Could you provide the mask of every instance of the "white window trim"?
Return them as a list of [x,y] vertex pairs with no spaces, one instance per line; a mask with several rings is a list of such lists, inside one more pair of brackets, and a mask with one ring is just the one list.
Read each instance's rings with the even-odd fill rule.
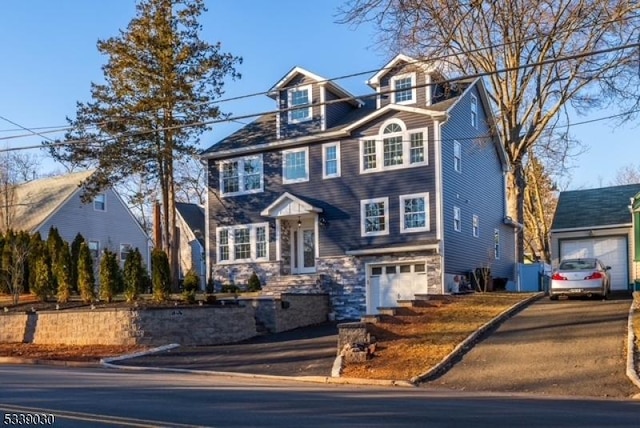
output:
[[[298,86],[287,90],[287,108],[288,123],[300,123],[308,121],[312,119],[312,85],[305,85],[303,86]],[[303,91],[307,91],[309,103],[308,102],[307,107],[308,114],[306,118],[300,119],[293,119],[292,114],[293,110],[301,110],[305,108],[303,104],[300,107],[292,105],[292,96],[293,92]]]
[[[307,146],[302,148],[290,149],[282,151],[282,180],[283,184],[289,184],[309,181],[309,151]],[[301,178],[291,179],[286,179],[286,154],[297,153],[298,152],[305,152],[305,176]]]
[[459,207],[455,206],[453,208],[453,215],[454,213],[453,220],[453,227],[454,231],[459,232],[461,232],[462,229],[461,224],[462,226],[461,217],[461,211]]
[[122,247],[124,246],[128,246],[129,248],[129,252],[135,251],[132,245],[128,243],[120,243],[119,252],[119,258],[122,263],[124,263],[126,259],[126,256],[124,259],[122,256]]
[[[254,223],[241,225],[227,226],[219,226],[216,230],[216,256],[217,264],[230,264],[246,262],[267,261],[269,260],[269,222],[263,223]],[[234,231],[240,229],[246,229],[249,228],[250,244],[250,258],[240,259],[235,259],[234,236]],[[220,231],[225,230],[231,232],[228,234],[229,260],[220,260],[219,242],[220,236]],[[265,227],[266,253],[266,257],[256,257],[257,249],[257,234],[256,229],[260,227]]]
[[[323,179],[339,177],[341,176],[341,164],[340,143],[338,142],[334,142],[330,143],[322,144],[322,175]],[[336,147],[336,163],[337,161],[336,173],[330,174],[326,174],[326,165],[327,161],[326,154],[326,149],[331,147]]]
[[[264,168],[263,155],[259,154],[255,155],[223,160],[218,163],[219,181],[219,189],[221,197],[233,196],[257,193],[263,192],[264,186]],[[233,162],[239,162],[238,170],[239,182],[239,188],[244,189],[244,161],[248,159],[259,159],[260,163],[260,186],[258,189],[244,190],[240,190],[236,192],[224,192],[223,179],[223,170],[222,165]]]
[[[411,168],[425,166],[429,164],[428,128],[407,129],[403,121],[396,119],[390,119],[381,124],[378,135],[364,137],[359,140],[359,156],[360,174],[366,174],[390,170]],[[402,137],[403,163],[399,165],[384,166],[383,138]],[[411,134],[416,134],[423,133],[424,153],[424,160],[421,162],[410,163],[411,157]],[[376,168],[365,169],[364,156],[364,141],[375,141]],[[401,127],[402,131],[397,133],[385,134],[383,132],[386,127],[392,123],[396,123]]]
[[[428,191],[423,193],[419,193],[407,195],[402,195],[399,197],[400,203],[400,232],[403,233],[421,232],[430,231],[430,212],[429,195]],[[425,201],[425,227],[407,228],[405,227],[404,214],[405,216],[404,207],[404,201],[408,199],[416,199],[421,198]]]
[[[461,173],[461,163],[462,159],[461,144],[456,140],[454,140],[453,145],[453,154],[454,158],[453,167],[456,172]],[[456,164],[456,160],[457,158],[458,162]]]
[[[88,248],[90,252],[91,255],[92,253],[92,258],[95,260],[99,259],[100,253],[100,247],[101,249],[100,241],[98,240],[88,240],[87,243]],[[93,256],[92,251],[90,244],[91,243],[95,243],[97,244],[96,253],[95,257]]]
[[477,98],[474,94],[470,94],[470,107],[471,123],[472,127],[476,128],[477,130],[478,126],[478,102]]
[[474,214],[472,218],[472,233],[473,237],[478,238],[479,236],[479,219],[478,215]]
[[[360,215],[361,235],[362,237],[373,236],[377,236],[388,235],[390,227],[389,220],[389,197],[384,197],[382,198],[378,198],[363,200],[360,201]],[[366,205],[372,203],[377,203],[379,202],[384,202],[384,208],[385,230],[381,231],[370,232],[366,232]]]
[[[393,76],[390,80],[390,85],[392,92],[393,103],[400,105],[417,104],[416,77],[416,73],[414,72]],[[404,101],[396,102],[396,98],[397,92],[395,92],[396,88],[395,84],[397,80],[405,79],[410,77],[411,81],[411,88],[412,99]]]
[[[102,212],[106,212],[107,210],[107,197],[106,193],[98,193],[94,198],[93,203],[93,207],[94,211]],[[100,196],[104,197],[103,198],[103,204],[104,208],[102,209],[100,209],[96,208],[96,199]]]
[[495,261],[500,259],[500,249],[501,251],[500,244],[500,236],[499,229],[494,229],[494,257]]

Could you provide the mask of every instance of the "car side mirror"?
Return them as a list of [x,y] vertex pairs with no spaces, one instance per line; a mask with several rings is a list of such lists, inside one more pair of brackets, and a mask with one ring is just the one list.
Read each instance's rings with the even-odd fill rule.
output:
[[611,270],[611,266],[607,266],[606,265],[605,270]]

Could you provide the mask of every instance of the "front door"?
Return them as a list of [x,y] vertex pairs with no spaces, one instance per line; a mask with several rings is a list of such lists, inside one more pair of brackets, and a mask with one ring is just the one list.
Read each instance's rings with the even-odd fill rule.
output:
[[292,228],[291,243],[292,274],[314,273],[316,269],[315,264],[315,229],[313,223],[307,225],[303,223],[300,227]]

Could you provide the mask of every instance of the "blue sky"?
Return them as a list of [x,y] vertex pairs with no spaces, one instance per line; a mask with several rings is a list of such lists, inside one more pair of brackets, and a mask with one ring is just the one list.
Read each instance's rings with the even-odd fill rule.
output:
[[[0,68],[0,115],[27,128],[64,126],[66,116],[74,117],[76,101],[89,101],[90,83],[102,81],[101,66],[107,61],[97,53],[96,42],[118,34],[135,15],[135,0],[3,0],[0,4],[0,15],[4,17],[0,32],[0,50],[3,59]],[[365,26],[355,29],[336,23],[336,11],[342,0],[303,1],[285,0],[221,0],[207,2],[209,10],[200,20],[203,27],[202,38],[210,42],[222,42],[223,50],[243,57],[244,63],[237,69],[244,75],[240,81],[227,81],[225,98],[266,91],[296,65],[324,77],[331,78],[367,71],[373,72],[337,82],[355,95],[367,94],[371,89],[364,83],[388,58],[385,52],[376,48],[373,42],[375,35],[372,28]],[[591,124],[572,127],[572,134],[581,140],[589,150],[574,161],[569,188],[587,188],[610,184],[619,168],[629,164],[640,165],[640,151],[637,147],[638,128],[632,124],[617,128],[613,122],[599,121]],[[263,95],[236,102],[222,103],[223,110],[237,116],[270,110],[275,107],[273,100]],[[215,126],[213,131],[203,136],[200,145],[203,149],[242,126],[239,122]],[[42,137],[0,140],[0,147],[21,147],[40,144]],[[11,131],[17,127],[0,118],[0,138],[27,133],[23,130]],[[611,115],[611,111],[595,112],[586,118],[573,118],[576,122]],[[42,168],[53,170],[59,167],[47,160]],[[47,134],[50,138],[61,137],[54,134]]]

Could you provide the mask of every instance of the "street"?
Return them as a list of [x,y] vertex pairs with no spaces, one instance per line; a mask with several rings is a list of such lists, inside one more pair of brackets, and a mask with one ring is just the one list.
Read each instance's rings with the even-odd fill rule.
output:
[[453,392],[421,388],[387,388],[358,386],[313,384],[151,371],[128,372],[105,369],[57,368],[45,366],[0,366],[0,408],[2,415],[23,412],[52,413],[56,418],[54,426],[76,427],[95,426],[161,426],[174,427],[197,426],[222,427],[283,427],[288,426],[367,427],[414,426],[447,427],[542,426],[567,427],[637,426],[640,412],[640,402],[629,400],[547,397],[531,395]]

